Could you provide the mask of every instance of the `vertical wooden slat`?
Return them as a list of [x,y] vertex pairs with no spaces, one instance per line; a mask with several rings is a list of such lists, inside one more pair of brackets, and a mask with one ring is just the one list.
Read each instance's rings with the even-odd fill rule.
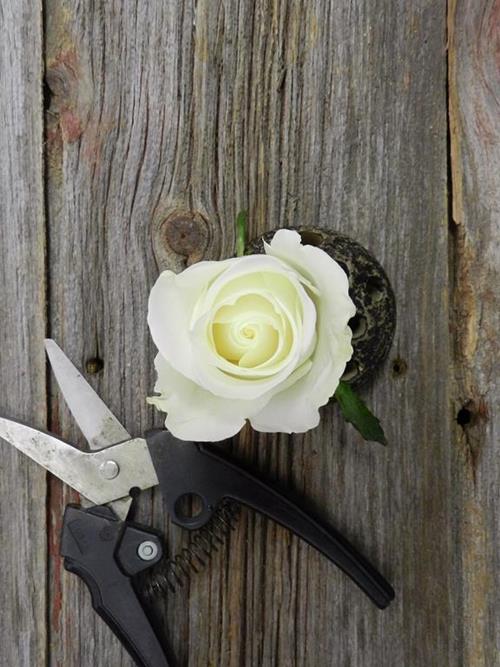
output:
[[[40,428],[46,427],[45,363],[43,345],[46,318],[45,243],[42,142],[43,138],[42,77],[42,26],[41,3],[24,0],[0,2],[0,25],[2,38],[0,42],[0,245],[0,415],[28,422]],[[45,664],[46,656],[46,496],[45,472],[5,443],[0,441],[0,569],[2,573],[0,589],[0,665],[28,667]]]
[[[453,544],[450,495],[453,462],[449,448],[449,413],[446,185],[445,3],[418,3],[409,8],[358,2],[347,7],[321,2],[139,4],[137,9],[113,3],[93,7],[50,0],[47,15],[47,60],[49,83],[54,94],[48,140],[52,332],[77,363],[99,354],[105,367],[95,382],[101,394],[135,434],[153,422],[143,400],[152,387],[152,351],[145,325],[145,302],[156,273],[153,246],[161,268],[179,260],[165,246],[173,234],[163,223],[172,210],[195,210],[209,222],[203,256],[214,259],[231,253],[235,212],[248,206],[252,233],[286,224],[314,223],[347,232],[370,247],[386,266],[398,294],[399,322],[395,350],[409,366],[405,377],[392,377],[389,363],[368,397],[386,424],[391,443],[387,451],[362,444],[352,430],[344,427],[333,405],[324,411],[323,425],[313,434],[292,438],[244,435],[240,452],[304,493],[394,579],[399,601],[383,615],[372,609],[344,578],[308,548],[265,521],[245,513],[227,554],[192,582],[188,594],[167,602],[167,634],[180,664],[389,664],[431,662],[439,656],[452,663],[456,657],[450,594]],[[53,636],[53,664],[128,662],[108,631],[92,616],[86,592],[71,578],[62,574],[63,604]],[[63,406],[57,401],[61,432],[76,437]],[[182,539],[176,529],[167,532],[174,546]],[[160,506],[155,502],[155,522],[164,523]]]
[[[145,400],[154,385],[152,366],[154,352],[146,326],[146,296],[158,272],[153,253],[153,231],[163,219],[156,216],[163,190],[172,181],[174,169],[182,169],[182,145],[187,130],[178,127],[179,119],[186,122],[180,110],[178,72],[183,61],[187,77],[190,71],[182,52],[190,21],[182,3],[78,3],[50,0],[46,2],[46,53],[47,81],[53,95],[48,120],[48,200],[50,245],[51,333],[72,359],[85,370],[88,359],[99,357],[105,365],[100,373],[87,376],[111,408],[133,434],[140,434],[153,424],[153,412]],[[76,578],[62,571],[60,561],[52,561],[52,579],[57,582],[56,591],[51,586],[51,665],[129,665],[131,660],[101,620],[92,611],[88,592]],[[176,654],[187,652],[187,607],[181,598],[180,604],[170,604],[167,636]],[[52,397],[54,427],[71,441],[84,444],[56,388]],[[57,534],[61,513],[71,494],[57,485],[52,497],[53,534]],[[153,520],[162,528],[166,520],[158,503]],[[144,520],[151,520],[151,497],[142,504]]]
[[[244,511],[229,544],[189,586],[164,603],[165,632],[180,665],[353,665],[496,664],[500,650],[498,626],[498,492],[496,346],[497,319],[495,237],[499,183],[496,47],[499,4],[451,2],[448,9],[451,191],[447,191],[445,3],[372,3],[284,2],[90,3],[45,0],[47,85],[52,98],[46,117],[46,139],[50,331],[81,366],[97,356],[105,365],[91,382],[134,434],[162,420],[143,404],[153,385],[152,350],[145,324],[146,295],[159,269],[231,254],[235,212],[248,207],[252,234],[283,225],[316,224],[348,233],[367,245],[383,262],[396,289],[399,322],[392,357],[366,396],[385,424],[391,442],[387,450],[365,445],[329,405],[316,432],[295,437],[242,434],[238,453],[303,494],[371,557],[394,582],[398,600],[381,615],[343,577],[310,549],[265,520]],[[43,427],[47,423],[43,347],[46,311],[44,200],[42,174],[41,7],[18,0],[0,5],[3,38],[0,50],[1,295],[0,413]],[[1,665],[44,665],[49,643],[51,665],[132,664],[112,635],[92,612],[87,591],[62,569],[57,549],[63,505],[75,496],[51,479],[48,542],[45,533],[45,476],[37,467],[2,444],[0,531],[2,540]],[[188,536],[167,524],[157,496],[143,500],[139,516],[165,529],[171,552],[188,543]],[[49,425],[72,441],[82,442],[55,387]],[[180,232],[187,223],[198,231],[187,245]],[[447,194],[453,207],[450,227]]]
[[457,557],[460,567],[460,595],[458,612],[463,618],[464,663],[480,667],[500,664],[500,459],[499,455],[500,361],[498,334],[500,324],[498,231],[500,180],[500,74],[498,56],[500,33],[500,4],[497,0],[470,3],[454,0],[449,8],[449,87],[452,188],[451,253],[453,288],[452,328],[455,342],[454,351],[456,394],[454,413],[460,423],[456,427],[455,444],[461,463],[460,475],[455,486],[455,499],[457,510]]
[[[393,369],[390,360],[366,396],[384,422],[391,443],[387,450],[365,445],[329,405],[321,426],[313,433],[292,438],[242,434],[239,453],[304,494],[375,561],[394,582],[399,597],[389,611],[379,614],[345,579],[314,552],[268,522],[245,512],[230,544],[190,586],[165,603],[165,631],[180,665],[395,665],[456,664],[477,645],[488,658],[494,653],[486,629],[493,627],[492,613],[469,628],[466,608],[482,610],[481,572],[471,581],[471,559],[484,564],[481,544],[495,545],[495,531],[476,533],[472,521],[479,497],[489,527],[496,503],[488,485],[463,497],[455,491],[467,475],[463,452],[473,458],[477,449],[455,444],[449,313],[459,291],[450,294],[447,171],[446,2],[387,3],[358,0],[352,3],[292,2],[79,3],[46,0],[47,79],[53,95],[47,131],[51,332],[82,368],[90,357],[102,357],[105,368],[91,382],[134,434],[160,420],[143,403],[153,385],[152,350],[145,324],[146,296],[159,268],[184,266],[187,259],[225,257],[233,251],[233,220],[238,209],[249,208],[252,234],[287,224],[316,224],[353,235],[383,261],[396,290],[399,320],[393,355],[401,360]],[[110,633],[92,613],[87,592],[51,560],[51,664],[131,664]],[[72,440],[79,439],[57,392],[53,396],[52,426]],[[56,542],[58,516],[70,495],[52,484],[52,536]],[[184,246],[177,230],[196,213],[195,248]],[[188,541],[185,534],[166,526],[172,551]],[[155,496],[152,517],[157,526],[165,526],[163,511]],[[492,450],[487,448],[481,475],[494,469]],[[492,593],[488,593],[487,609],[494,609]],[[149,518],[147,498],[141,516]]]
[[[211,579],[197,578],[191,588],[191,637],[211,637],[208,650],[200,640],[191,642],[191,664],[205,664],[207,649],[210,664],[358,665],[448,663],[457,660],[453,611],[453,536],[452,518],[453,452],[450,447],[450,395],[448,315],[448,234],[447,230],[445,4],[329,3],[197,3],[195,22],[193,127],[196,162],[191,180],[206,208],[214,205],[228,233],[238,208],[249,208],[252,234],[287,224],[316,224],[346,232],[367,245],[385,264],[397,293],[399,323],[393,354],[405,359],[407,373],[398,376],[388,364],[367,397],[385,423],[391,444],[387,450],[364,445],[351,429],[344,426],[334,405],[325,410],[321,427],[304,437],[248,436],[241,449],[261,466],[308,496],[323,514],[339,526],[393,579],[398,593],[397,603],[383,615],[372,609],[351,584],[312,551],[270,524],[248,514],[242,526],[247,543],[237,533],[229,564],[218,560]],[[208,156],[212,136],[216,142]]]

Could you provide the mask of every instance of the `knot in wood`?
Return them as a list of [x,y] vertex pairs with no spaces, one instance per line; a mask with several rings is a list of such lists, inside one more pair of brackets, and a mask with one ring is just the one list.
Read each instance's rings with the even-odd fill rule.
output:
[[104,367],[104,363],[102,359],[97,357],[86,360],[85,367],[87,373],[92,374],[96,374],[100,372]]
[[154,244],[156,259],[161,269],[167,268],[177,271],[203,259],[209,240],[209,227],[205,218],[198,211],[175,210],[160,222],[154,235]]
[[197,255],[203,252],[206,240],[206,224],[202,218],[196,213],[181,213],[170,216],[165,222],[165,237],[168,244],[174,252],[187,258]]
[[87,124],[93,95],[91,81],[87,69],[81,62],[80,56],[75,47],[60,52],[50,60],[45,75],[45,99],[46,109],[51,116],[57,116],[63,141],[70,143],[77,141],[82,134]]

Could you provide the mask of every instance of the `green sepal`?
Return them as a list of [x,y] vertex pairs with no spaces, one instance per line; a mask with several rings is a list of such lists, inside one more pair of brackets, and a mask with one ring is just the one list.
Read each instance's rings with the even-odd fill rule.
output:
[[365,440],[378,442],[384,445],[388,444],[387,443],[383,429],[378,419],[372,413],[358,395],[348,383],[341,381],[338,386],[335,392],[335,397],[338,402],[344,417],[348,422],[352,423]]

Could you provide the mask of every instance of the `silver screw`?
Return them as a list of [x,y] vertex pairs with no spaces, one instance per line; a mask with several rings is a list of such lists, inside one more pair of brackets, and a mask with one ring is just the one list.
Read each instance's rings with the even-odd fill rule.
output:
[[100,465],[99,470],[102,477],[107,480],[111,480],[117,477],[120,471],[119,465],[113,460],[107,460]]
[[138,555],[142,560],[147,561],[153,560],[158,554],[158,547],[156,543],[152,541],[145,541],[138,545],[137,551]]

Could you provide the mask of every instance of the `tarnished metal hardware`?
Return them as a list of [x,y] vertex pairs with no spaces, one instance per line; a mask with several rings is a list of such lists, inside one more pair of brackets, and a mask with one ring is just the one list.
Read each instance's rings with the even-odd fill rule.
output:
[[147,540],[140,543],[137,549],[137,553],[140,559],[144,561],[151,561],[153,560],[158,556],[159,548],[156,543],[150,540]]
[[119,466],[116,461],[112,460],[108,460],[100,465],[99,470],[103,478],[107,480],[111,480],[118,476],[120,470]]

